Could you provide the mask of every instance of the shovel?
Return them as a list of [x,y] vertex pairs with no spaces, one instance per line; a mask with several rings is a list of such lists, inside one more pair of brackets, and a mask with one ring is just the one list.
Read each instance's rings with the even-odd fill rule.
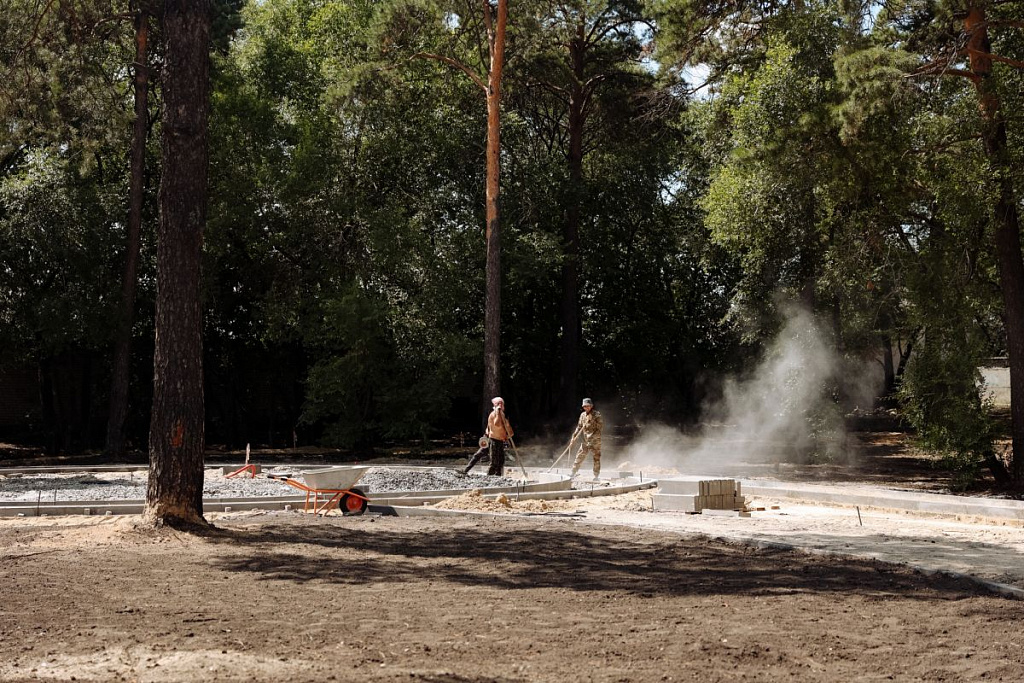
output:
[[520,458],[513,439],[510,436],[509,440],[508,440],[512,447],[512,451],[519,466],[523,473],[524,479],[528,479],[528,475],[524,467]]

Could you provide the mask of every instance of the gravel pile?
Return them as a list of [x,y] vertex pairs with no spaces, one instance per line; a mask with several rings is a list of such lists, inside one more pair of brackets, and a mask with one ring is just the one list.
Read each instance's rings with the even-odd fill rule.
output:
[[[147,482],[146,472],[116,473],[49,474],[0,476],[0,502],[36,502],[49,503],[65,501],[100,500],[140,500],[145,498]],[[505,487],[515,486],[521,482],[511,478],[480,475],[463,475],[457,471],[448,469],[420,470],[371,468],[356,485],[367,492],[421,491]],[[205,498],[252,498],[270,496],[290,496],[302,494],[297,489],[263,476],[252,478],[244,476],[225,479],[220,469],[206,469],[203,494]],[[301,477],[301,472],[282,469],[293,473],[296,478]]]
[[373,468],[366,472],[356,486],[368,492],[420,491],[447,490],[504,487],[515,487],[523,481],[507,477],[470,474],[465,476],[455,469],[442,469],[420,470],[389,468]]
[[0,501],[15,502],[26,501],[48,503],[73,500],[115,500],[144,498],[146,489],[146,473],[122,473],[114,475],[79,474],[75,475],[45,474],[26,476],[10,476],[0,478]]

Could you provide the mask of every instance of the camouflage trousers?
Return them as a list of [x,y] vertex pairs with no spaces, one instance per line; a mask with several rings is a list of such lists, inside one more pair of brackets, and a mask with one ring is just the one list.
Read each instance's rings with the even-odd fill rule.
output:
[[575,475],[580,469],[588,454],[592,456],[593,460],[593,473],[595,478],[599,476],[601,465],[601,442],[598,438],[589,442],[585,442],[575,459],[572,468],[572,474]]
[[505,442],[494,438],[489,438],[489,445],[490,464],[487,474],[494,476],[504,476],[505,452]]

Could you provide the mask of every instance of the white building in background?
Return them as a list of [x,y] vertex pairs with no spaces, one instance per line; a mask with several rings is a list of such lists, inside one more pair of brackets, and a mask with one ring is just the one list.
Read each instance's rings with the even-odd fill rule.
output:
[[1007,358],[989,358],[987,364],[979,368],[984,382],[984,396],[990,400],[995,407],[1010,407],[1010,377]]

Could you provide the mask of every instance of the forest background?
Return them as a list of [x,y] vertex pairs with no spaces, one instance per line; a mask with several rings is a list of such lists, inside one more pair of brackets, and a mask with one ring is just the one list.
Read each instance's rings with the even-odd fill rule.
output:
[[[788,337],[830,359],[811,400],[788,404],[785,393],[759,397],[781,411],[798,411],[812,432],[853,407],[894,406],[925,442],[966,473],[986,466],[999,480],[1024,486],[1024,421],[1014,414],[1012,448],[1002,453],[977,370],[989,357],[1008,357],[1011,378],[1024,379],[1024,274],[1018,233],[1024,178],[1021,113],[1024,102],[1024,3],[1001,0],[755,2],[525,0],[509,3],[501,115],[501,391],[522,435],[559,434],[572,423],[581,396],[591,396],[622,425],[653,421],[692,425],[740,379],[782,351],[774,339],[808,311],[817,327]],[[481,430],[484,394],[486,109],[475,75],[488,73],[488,20],[497,5],[447,0],[214,1],[209,106],[209,203],[203,244],[202,321],[206,438],[209,443],[319,444],[353,448]],[[39,398],[3,435],[59,452],[145,448],[153,392],[157,199],[161,173],[161,4],[78,0],[5,0],[0,35],[0,382],[28,376]],[[860,389],[866,366],[880,378],[870,397]],[[803,361],[787,370],[794,381],[808,370]],[[145,140],[133,167],[131,143]],[[133,196],[140,232],[132,235]]]

